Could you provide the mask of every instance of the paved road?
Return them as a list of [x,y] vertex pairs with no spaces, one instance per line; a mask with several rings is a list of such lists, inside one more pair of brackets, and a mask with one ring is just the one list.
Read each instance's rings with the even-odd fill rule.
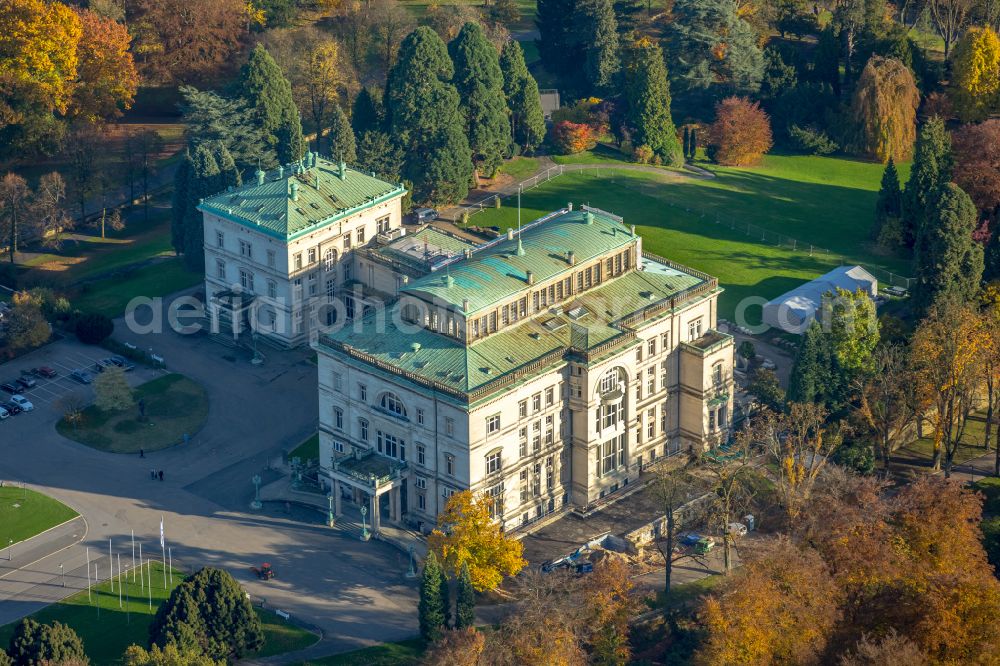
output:
[[[256,513],[247,509],[254,490],[249,480],[272,460],[316,430],[316,366],[307,360],[307,353],[267,351],[268,361],[260,368],[204,337],[182,337],[172,332],[142,336],[126,331],[119,320],[115,337],[162,354],[171,370],[182,373],[205,385],[210,401],[209,421],[188,445],[139,456],[107,454],[62,438],[53,430],[59,411],[53,404],[0,423],[0,479],[16,480],[56,497],[81,513],[90,528],[84,539],[61,554],[38,561],[23,576],[0,578],[0,625],[10,622],[62,595],[58,564],[65,564],[68,591],[86,587],[86,546],[100,569],[107,572],[107,546],[109,537],[124,561],[131,556],[130,529],[143,544],[144,553],[158,554],[159,522],[163,516],[167,542],[176,561],[187,569],[210,565],[229,568],[250,593],[319,627],[325,635],[320,649],[331,653],[383,641],[410,637],[416,633],[415,585],[405,578],[406,557],[385,544],[361,542],[323,526],[297,520],[276,510]],[[16,376],[21,368],[41,365],[56,359],[104,352],[62,340],[0,368],[0,376]],[[265,583],[252,578],[248,568],[263,561],[274,563],[279,577]],[[165,481],[150,481],[149,468],[165,469]],[[68,575],[80,569],[84,576]]]

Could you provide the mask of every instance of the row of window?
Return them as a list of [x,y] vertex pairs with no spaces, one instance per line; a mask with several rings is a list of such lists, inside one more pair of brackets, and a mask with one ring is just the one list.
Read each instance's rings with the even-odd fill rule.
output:
[[[537,413],[542,410],[543,404],[543,395],[544,397],[544,408],[552,407],[555,403],[556,393],[557,386],[547,387],[543,392],[536,392],[530,399],[531,413]],[[518,415],[519,419],[523,419],[528,416],[529,400],[525,399],[518,402]]]
[[[379,396],[378,405],[381,410],[399,418],[408,418],[408,411],[402,400],[396,393],[386,391]],[[332,375],[332,384],[334,392],[344,393],[342,373],[334,371]],[[368,399],[368,392],[367,385],[359,382],[356,387],[358,400],[367,403]],[[415,420],[418,425],[425,425],[426,417],[423,408],[415,408]],[[445,431],[448,436],[454,436],[454,419],[450,417],[445,417]]]
[[[530,451],[531,454],[536,454],[541,450],[543,446],[547,448],[554,443],[554,415],[550,414],[545,417],[544,422],[544,437],[542,428],[543,422],[541,419],[534,421],[531,426]],[[529,455],[529,429],[526,425],[519,429],[519,457],[523,459]]]

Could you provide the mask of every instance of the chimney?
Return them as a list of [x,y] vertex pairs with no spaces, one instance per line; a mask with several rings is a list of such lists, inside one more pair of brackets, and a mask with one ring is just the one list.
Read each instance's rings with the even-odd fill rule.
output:
[[467,248],[464,252],[464,255],[466,259],[471,259],[472,254],[472,250]]
[[535,277],[533,271],[527,271],[526,274],[526,278],[527,284],[532,285],[535,283]]
[[298,201],[299,195],[298,191],[299,187],[298,182],[292,181],[290,185],[290,194],[292,201]]
[[592,225],[594,222],[594,215],[592,212],[588,211],[585,214],[585,223],[588,225]]
[[260,186],[264,184],[266,174],[262,169],[258,168],[258,169],[255,173],[256,177],[257,185]]
[[573,203],[571,202],[570,201],[567,205],[567,209],[568,211],[572,211],[573,209]]
[[464,298],[466,299],[463,299],[463,311],[467,312],[469,311],[470,303],[468,298]]
[[445,284],[446,288],[452,288],[454,285],[454,278],[449,274],[448,274],[445,279]]
[[341,180],[345,180],[347,173],[347,168],[345,163],[342,159],[339,163],[339,170],[338,175]]
[[636,229],[635,225],[630,225],[630,227],[631,235],[634,236],[636,235]]
[[507,240],[513,240],[514,233],[513,228],[508,228],[507,233]]
[[283,180],[284,176],[284,166],[279,164],[278,169],[278,178]]
[[571,250],[568,253],[568,263],[572,266],[576,264],[576,258],[575,251]]
[[518,241],[516,253],[517,256],[525,256],[525,251],[523,245],[522,240],[520,235],[518,235]]

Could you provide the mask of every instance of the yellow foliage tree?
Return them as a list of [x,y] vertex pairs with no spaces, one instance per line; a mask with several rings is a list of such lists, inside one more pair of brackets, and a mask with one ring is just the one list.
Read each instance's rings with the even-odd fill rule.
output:
[[961,119],[965,122],[980,121],[1000,108],[1000,37],[990,26],[970,28],[956,45],[952,55],[952,97],[955,109]]
[[91,121],[120,116],[121,110],[131,108],[139,81],[138,74],[130,50],[131,38],[125,26],[88,10],[80,10],[79,15],[82,32],[77,52],[79,60],[79,82],[74,93],[73,112]]
[[859,77],[852,102],[851,112],[857,129],[856,150],[885,162],[892,158],[897,162],[906,161],[911,157],[916,135],[916,112],[920,102],[920,96],[911,70],[898,59],[873,55]]
[[429,537],[429,546],[436,554],[446,570],[453,576],[457,576],[464,563],[468,566],[474,588],[478,591],[494,589],[499,586],[505,576],[514,576],[527,565],[522,556],[523,547],[520,542],[504,534],[499,524],[494,521],[491,514],[495,507],[494,499],[485,495],[474,496],[469,490],[452,495],[447,501],[444,512],[438,517],[438,526]]

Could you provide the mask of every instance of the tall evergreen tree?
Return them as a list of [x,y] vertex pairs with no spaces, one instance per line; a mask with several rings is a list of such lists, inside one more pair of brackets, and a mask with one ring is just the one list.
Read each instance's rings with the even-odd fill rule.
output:
[[475,611],[476,599],[471,577],[467,564],[463,563],[457,582],[457,592],[455,620],[455,629],[463,629],[467,627],[473,627],[475,620]]
[[337,161],[343,161],[349,164],[354,164],[357,160],[355,134],[344,112],[338,104],[334,103],[327,135],[330,146],[329,156]]
[[214,157],[219,170],[218,192],[230,187],[235,188],[242,186],[242,177],[233,157],[225,145],[221,143],[215,146]]
[[454,68],[443,42],[431,28],[422,25],[405,38],[400,48],[397,61],[389,75],[386,100],[389,132],[404,155],[402,178],[412,183],[414,200],[420,202],[454,203],[466,197],[472,176],[471,152],[465,132],[459,96],[451,81],[454,74]]
[[351,124],[355,134],[359,139],[365,132],[383,129],[384,119],[384,109],[380,92],[376,89],[365,86],[361,89],[355,98],[352,109]]
[[918,134],[911,173],[903,194],[904,227],[907,243],[912,246],[925,220],[932,215],[936,200],[944,185],[951,181],[954,165],[951,147],[951,139],[943,120],[935,115],[923,124]]
[[624,36],[637,30],[640,26],[641,17],[640,16],[644,9],[644,0],[615,0],[613,6],[619,35]]
[[447,580],[433,551],[429,551],[425,560],[420,584],[418,608],[420,634],[426,643],[431,643],[440,638],[447,624],[447,617],[449,602]]
[[184,264],[192,271],[204,271],[204,241],[203,218],[201,212],[196,209],[202,198],[217,194],[221,189],[221,173],[213,151],[209,145],[203,143],[194,150],[191,157],[191,168],[183,219]]
[[487,39],[480,24],[470,22],[465,24],[448,48],[455,68],[453,83],[460,96],[468,141],[477,170],[489,178],[495,174],[509,148],[512,139],[510,125],[508,121],[503,86],[504,82],[497,51]]
[[679,166],[684,162],[684,151],[677,137],[677,132],[671,117],[670,108],[671,98],[663,54],[659,46],[646,40],[640,40],[631,48],[624,78],[627,104],[626,120],[635,146],[648,145],[665,164]]
[[872,231],[872,240],[878,240],[885,225],[889,220],[899,220],[902,215],[902,193],[897,171],[891,156],[882,175],[881,185],[876,203],[875,214],[875,221]]
[[51,624],[41,624],[31,618],[24,618],[17,624],[11,637],[7,653],[15,666],[42,664],[87,663],[83,642],[72,628],[57,621]]
[[181,106],[182,120],[186,127],[188,146],[192,149],[203,143],[213,144],[218,143],[225,145],[240,169],[256,168],[259,161],[266,169],[276,163],[276,154],[264,139],[264,134],[256,119],[256,112],[248,108],[242,99],[227,99],[211,91],[200,91],[192,87],[181,86],[180,91],[184,100]]
[[670,73],[675,90],[708,90],[718,83],[725,93],[754,93],[759,89],[764,71],[764,62],[755,31],[738,13],[735,0],[676,0],[672,11],[673,19],[667,26],[665,33],[671,69]]
[[547,70],[558,77],[566,76],[579,66],[577,49],[579,42],[573,20],[577,13],[578,0],[537,0],[535,23],[539,31],[539,38],[536,42],[541,60]]
[[512,134],[514,143],[518,145],[521,153],[531,153],[544,141],[545,131],[545,123],[537,83],[526,67],[521,44],[513,39],[505,43],[500,56],[500,66],[504,80],[504,92],[511,117]]
[[191,150],[187,149],[174,174],[174,185],[171,211],[172,215],[171,232],[171,242],[175,252],[179,256],[185,249],[186,217],[188,213],[188,207],[190,200],[190,189],[192,185],[194,167]]
[[403,157],[400,150],[386,133],[378,131],[369,131],[361,135],[357,148],[356,166],[360,171],[373,172],[382,178],[396,182],[400,180]]
[[240,74],[239,87],[242,97],[255,113],[256,119],[263,132],[267,145],[275,151],[279,160],[283,164],[295,161],[301,158],[305,151],[299,113],[292,96],[291,86],[281,69],[263,46],[259,43],[252,51]]
[[935,204],[921,225],[914,249],[915,283],[911,297],[915,310],[923,315],[937,299],[952,298],[961,303],[967,302],[973,298],[979,288],[984,268],[983,246],[971,237],[977,222],[977,209],[969,196],[954,183],[947,183],[934,198]]
[[586,84],[585,91],[592,94],[604,94],[611,90],[615,76],[620,68],[618,28],[612,0],[579,0],[577,8],[577,38],[582,46],[584,54],[583,68]]
[[828,394],[827,387],[831,379],[831,361],[829,344],[819,321],[813,321],[804,333],[791,373],[787,395],[788,400],[794,402],[825,402]]

